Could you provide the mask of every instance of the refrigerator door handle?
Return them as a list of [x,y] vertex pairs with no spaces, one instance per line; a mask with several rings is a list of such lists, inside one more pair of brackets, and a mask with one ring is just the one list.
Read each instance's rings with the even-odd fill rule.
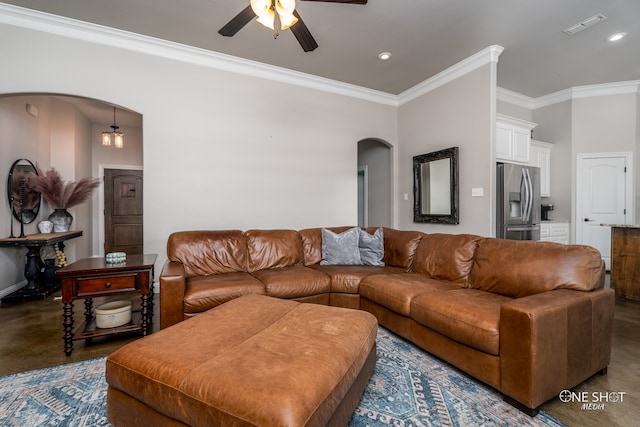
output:
[[531,180],[530,173],[528,169],[526,169],[527,189],[528,194],[527,195],[527,205],[526,220],[528,223],[531,219],[531,215],[533,203],[533,185]]
[[528,216],[530,197],[529,186],[529,182],[527,178],[527,170],[523,168],[522,171],[522,180],[524,189],[523,190],[524,193],[522,198],[524,199],[524,205],[522,209],[522,218],[523,222],[528,222]]

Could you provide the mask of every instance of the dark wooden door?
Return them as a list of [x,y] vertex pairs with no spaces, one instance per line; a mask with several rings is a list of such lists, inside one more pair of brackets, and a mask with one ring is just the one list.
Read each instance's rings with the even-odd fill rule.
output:
[[105,169],[104,179],[105,183],[105,253],[116,252],[124,252],[130,255],[143,253],[143,171],[137,170]]

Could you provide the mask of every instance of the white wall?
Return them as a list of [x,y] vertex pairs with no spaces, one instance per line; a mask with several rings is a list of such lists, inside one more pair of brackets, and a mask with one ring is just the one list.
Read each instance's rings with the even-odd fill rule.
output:
[[[0,236],[9,237],[12,223],[14,236],[18,236],[20,232],[19,224],[11,217],[6,182],[12,163],[16,160],[22,158],[28,159],[35,163],[34,159],[39,156],[40,148],[39,144],[41,131],[39,127],[39,120],[26,113],[26,104],[31,101],[33,97],[22,97],[15,102],[10,102],[4,98],[0,97],[0,151],[1,155],[0,160],[0,204],[1,208],[0,221]],[[24,281],[24,268],[26,249],[2,248],[0,252],[0,290]],[[26,224],[24,229],[26,234],[31,234],[37,231],[36,225],[39,219],[35,219],[31,224]]]
[[[0,24],[0,39],[14,42],[0,44],[4,67],[0,67],[0,94],[43,92],[85,96],[124,106],[143,115],[145,192],[145,251],[159,254],[157,275],[164,260],[167,236],[173,231],[206,228],[299,228],[357,223],[357,141],[374,136],[396,145],[397,125],[395,107],[351,97],[225,71],[4,24]],[[118,58],[113,62],[105,65],[104,58]]]
[[568,100],[533,110],[533,116],[532,121],[539,124],[534,130],[534,139],[552,144],[550,176],[551,186],[551,197],[542,199],[542,203],[554,203],[554,210],[550,214],[551,219],[562,221],[572,221],[572,176],[576,173],[572,170],[573,148],[573,142],[571,130],[572,126],[571,110],[572,102]]
[[[411,101],[400,106],[398,124],[400,145],[398,151],[398,186],[400,199],[398,203],[398,222],[400,228],[418,230],[430,233],[469,233],[487,236],[495,235],[493,196],[495,177],[495,168],[493,135],[495,126],[495,63],[490,63]],[[413,184],[412,157],[454,146],[459,146],[459,175],[460,225],[418,224],[413,222]],[[484,197],[471,197],[471,190],[475,187],[483,187]],[[408,200],[403,200],[403,194],[408,194]]]
[[533,113],[531,109],[510,103],[502,100],[498,100],[496,104],[496,109],[497,113],[535,123],[535,120],[533,120]]
[[[571,117],[573,149],[572,156],[572,171],[573,188],[576,189],[576,172],[577,168],[576,161],[578,154],[615,152],[630,152],[634,158],[637,152],[637,122],[638,118],[637,103],[637,94],[621,94],[616,95],[580,98],[573,100]],[[575,203],[576,197],[574,189],[573,196],[573,212],[576,212]],[[638,177],[638,165],[635,164],[633,173]],[[575,234],[575,222],[571,230]],[[633,205],[633,212],[637,211]]]

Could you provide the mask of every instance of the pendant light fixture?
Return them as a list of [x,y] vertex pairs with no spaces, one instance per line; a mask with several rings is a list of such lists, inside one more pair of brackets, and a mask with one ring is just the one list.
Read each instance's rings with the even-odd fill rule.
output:
[[124,137],[123,133],[119,130],[119,126],[116,125],[116,107],[114,107],[114,116],[113,125],[111,125],[112,131],[104,131],[102,134],[102,145],[109,146],[113,143],[116,148],[123,148],[124,142]]

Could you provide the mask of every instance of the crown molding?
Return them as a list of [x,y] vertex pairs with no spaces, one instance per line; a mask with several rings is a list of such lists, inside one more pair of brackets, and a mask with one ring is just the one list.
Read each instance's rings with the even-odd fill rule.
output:
[[391,94],[283,68],[169,41],[100,25],[11,5],[0,3],[0,23],[67,37],[137,52],[229,72],[276,81],[392,106],[397,106],[397,96]]
[[518,106],[529,109],[533,109],[535,99],[510,90],[499,87],[497,89],[497,100],[509,103]]
[[504,48],[497,45],[490,46],[409,89],[398,95],[392,94],[267,64],[139,34],[4,3],[0,3],[0,23],[128,50],[140,53],[249,76],[271,80],[391,106],[398,106],[462,76],[486,64],[497,61]]
[[585,98],[603,96],[608,96],[626,94],[634,94],[640,92],[640,80],[634,80],[635,81],[615,82],[602,84],[579,86],[562,90],[546,95],[537,98],[533,98],[499,87],[497,91],[497,99],[512,104],[533,110],[562,102]]
[[498,59],[504,48],[498,45],[492,45],[448,68],[398,95],[398,105],[401,105],[429,92],[470,72],[484,65],[491,63],[497,63]]

